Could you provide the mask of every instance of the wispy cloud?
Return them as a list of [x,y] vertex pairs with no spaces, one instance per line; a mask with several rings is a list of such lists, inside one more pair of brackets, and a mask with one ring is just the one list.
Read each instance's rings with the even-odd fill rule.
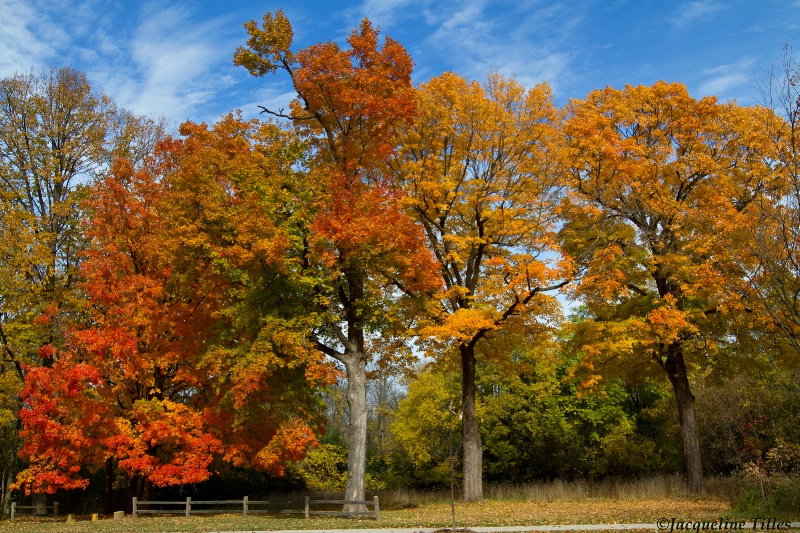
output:
[[685,27],[702,18],[710,14],[726,9],[726,5],[710,0],[698,0],[686,3],[680,6],[678,13],[671,19],[671,23],[675,26],[680,27]]
[[726,64],[703,70],[704,81],[699,85],[698,90],[701,96],[710,95],[716,96],[721,100],[737,100],[744,104],[750,103],[736,94],[748,94],[754,82],[753,72],[757,63],[755,59],[746,57],[732,64]]
[[424,7],[429,3],[425,0],[364,0],[358,11],[361,16],[365,16],[378,25],[385,29],[389,28],[400,18],[404,18],[411,13],[419,13],[420,7]]
[[120,42],[112,38],[110,33],[97,32],[91,52],[97,58],[88,71],[90,78],[107,93],[112,95],[120,105],[137,113],[161,115],[178,123],[189,117],[202,120],[214,120],[219,111],[207,109],[213,102],[218,101],[222,93],[233,84],[231,59],[235,44],[231,39],[230,30],[237,25],[226,17],[198,21],[192,10],[180,5],[151,2],[141,5],[138,12],[126,14],[131,18],[129,33],[126,40]]
[[[458,15],[444,19],[429,38],[431,44],[456,63],[468,66],[468,70],[460,72],[465,76],[480,79],[493,70],[505,75],[515,75],[520,82],[529,87],[542,81],[549,81],[553,86],[568,77],[572,56],[565,43],[581,18],[572,9],[570,14],[565,6],[556,3],[542,4],[532,1],[515,4],[513,8],[491,4],[485,0],[466,0]],[[506,23],[510,16],[516,23],[509,29]]]
[[[0,0],[0,10],[3,14],[3,21],[0,25],[0,76],[5,77],[19,73],[40,70],[48,66],[48,59],[54,57],[59,44],[63,39],[63,34],[36,5],[24,0]],[[53,32],[44,31],[48,26],[53,26]]]
[[51,66],[71,65],[85,70],[94,88],[112,96],[118,104],[137,113],[162,115],[178,122],[190,116],[214,119],[217,111],[203,117],[206,106],[211,106],[233,82],[231,58],[237,42],[231,35],[241,22],[228,16],[200,20],[189,4],[154,2],[139,4],[137,11],[123,11],[119,4],[97,4],[102,0],[83,0],[75,2],[46,2],[42,0],[0,0],[0,12],[9,15],[0,27],[0,77],[19,72],[36,71]]
[[225,80],[215,73],[213,67],[228,61],[233,47],[222,46],[210,36],[224,34],[222,21],[217,20],[196,24],[189,11],[179,7],[162,8],[151,4],[144,12],[142,20],[131,41],[129,52],[136,81],[135,93],[128,92],[124,97],[129,100],[128,105],[135,110],[156,109],[169,114],[184,114],[194,107],[210,99],[216,91],[225,87]]

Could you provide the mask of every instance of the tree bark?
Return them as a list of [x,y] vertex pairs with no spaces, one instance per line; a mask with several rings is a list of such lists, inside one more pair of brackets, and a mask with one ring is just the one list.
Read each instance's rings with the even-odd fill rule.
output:
[[141,486],[142,500],[145,501],[149,501],[152,499],[151,496],[152,484],[149,479],[143,478],[141,481],[142,488]]
[[37,516],[43,516],[47,514],[46,506],[47,498],[47,493],[34,493],[32,496],[32,501],[34,508],[33,514]]
[[468,502],[483,501],[482,473],[482,446],[476,412],[476,387],[475,383],[476,365],[473,343],[459,345],[462,369],[462,435],[463,457],[463,501]]
[[13,483],[15,474],[16,463],[17,459],[16,446],[13,446],[11,451],[10,462],[6,475],[7,475],[3,489],[3,508],[2,510],[4,514],[10,514],[11,492],[10,487]]
[[703,471],[695,412],[695,398],[691,391],[690,387],[681,344],[673,344],[668,347],[664,366],[672,386],[678,408],[688,487],[692,494],[704,494],[706,490]]
[[[367,420],[368,422],[366,399],[366,355],[362,353],[352,353],[345,363],[347,375],[347,398],[349,410],[348,439],[348,472],[345,493],[345,500],[360,501],[365,501],[365,486],[367,439]],[[367,510],[364,505],[347,505],[342,509],[346,512]]]
[[109,515],[113,514],[113,461],[111,457],[106,459],[105,470],[105,480],[104,501],[103,505],[104,510],[104,514]]

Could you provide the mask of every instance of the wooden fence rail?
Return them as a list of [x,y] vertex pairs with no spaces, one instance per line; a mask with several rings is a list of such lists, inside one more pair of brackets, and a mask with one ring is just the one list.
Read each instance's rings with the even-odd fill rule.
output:
[[[198,509],[194,506],[224,505],[233,506],[241,506],[241,514],[245,517],[250,513],[302,513],[307,520],[312,515],[350,516],[373,515],[375,520],[379,520],[380,510],[378,496],[374,497],[372,501],[327,500],[312,500],[306,495],[303,510],[293,509],[279,509],[273,510],[262,508],[254,509],[250,506],[280,505],[284,506],[293,504],[297,505],[301,502],[281,501],[251,501],[247,495],[241,500],[212,500],[194,501],[188,496],[185,501],[140,501],[134,496],[132,500],[132,514],[134,518],[142,514],[183,514],[187,518],[193,514],[221,514],[239,512],[238,510],[205,508]],[[311,507],[317,505],[344,505],[373,506],[373,510],[355,511],[312,511]],[[173,509],[154,509],[149,507],[153,505],[176,507]],[[141,505],[149,508],[142,509]]]
[[[12,502],[10,512],[10,519],[12,522],[15,520],[18,510],[33,510],[40,509],[42,506],[19,506],[16,502]],[[45,510],[49,508],[49,509],[53,509],[53,521],[56,522],[58,517],[59,502],[54,502],[53,505],[48,506],[44,506]]]

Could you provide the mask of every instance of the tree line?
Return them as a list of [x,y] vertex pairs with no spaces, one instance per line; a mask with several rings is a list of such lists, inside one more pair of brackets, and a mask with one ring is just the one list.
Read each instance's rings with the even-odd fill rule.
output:
[[[800,328],[800,182],[797,159],[798,73],[788,53],[782,70],[767,80],[765,105],[748,107],[710,97],[695,99],[679,82],[600,89],[558,108],[546,83],[530,88],[495,73],[481,83],[447,72],[415,87],[411,82],[412,60],[403,47],[364,20],[348,37],[346,48],[330,41],[295,51],[289,22],[281,11],[245,25],[250,39],[234,53],[234,61],[255,76],[285,75],[297,93],[288,110],[262,109],[269,120],[245,120],[234,112],[209,125],[187,121],[171,136],[160,121],[133,115],[92,90],[84,74],[68,67],[0,80],[0,328],[0,422],[3,428],[4,503],[12,489],[38,493],[87,488],[90,473],[105,471],[106,505],[122,478],[129,494],[148,499],[151,489],[207,481],[219,463],[281,475],[304,468],[307,478],[345,460],[345,499],[364,500],[371,426],[376,419],[368,390],[392,376],[405,376],[408,397],[392,410],[394,443],[419,483],[436,483],[450,467],[443,457],[443,441],[457,446],[463,499],[482,500],[484,479],[581,476],[683,467],[691,492],[704,492],[703,437],[694,388],[762,373],[787,386],[788,398],[763,387],[786,414],[798,396],[786,369],[796,369]],[[334,392],[346,406],[346,423],[324,415]],[[762,462],[770,451],[751,438],[740,447]],[[764,422],[753,416],[740,434],[757,434]],[[798,441],[789,428],[781,434],[796,457]],[[672,423],[681,437],[671,445],[663,439]]]

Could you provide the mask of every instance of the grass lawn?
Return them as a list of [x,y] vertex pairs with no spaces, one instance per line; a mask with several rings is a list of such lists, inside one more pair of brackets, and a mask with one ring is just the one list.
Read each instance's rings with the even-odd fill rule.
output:
[[[133,519],[129,516],[118,522],[106,517],[94,523],[80,516],[74,523],[38,521],[22,518],[12,524],[7,520],[0,523],[0,532],[35,533],[61,532],[80,533],[136,533],[242,531],[306,529],[389,528],[397,527],[410,528],[451,527],[451,512],[449,502],[430,502],[411,508],[394,510],[382,508],[380,522],[367,518],[352,519],[331,517],[313,517],[307,520],[301,517],[253,516],[227,515],[180,517],[145,517]],[[680,520],[715,519],[730,512],[728,501],[714,497],[702,498],[673,497],[669,498],[594,498],[548,501],[528,501],[497,499],[472,504],[456,503],[456,527],[599,523],[653,523],[660,517],[675,517]]]

